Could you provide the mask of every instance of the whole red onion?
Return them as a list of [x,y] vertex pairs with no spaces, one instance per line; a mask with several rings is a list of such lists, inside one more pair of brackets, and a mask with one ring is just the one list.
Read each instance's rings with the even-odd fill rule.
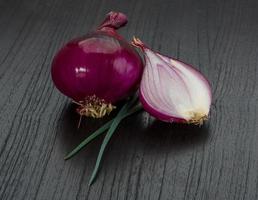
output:
[[67,43],[55,56],[52,65],[52,78],[55,85],[62,93],[71,98],[80,105],[78,112],[82,115],[90,116],[98,118],[103,116],[114,108],[113,104],[129,96],[134,91],[137,89],[143,72],[143,64],[140,56],[129,43],[124,40],[121,36],[117,34],[116,30],[127,23],[127,18],[124,14],[116,12],[110,12],[107,15],[103,23],[94,31],[82,37],[73,40]]

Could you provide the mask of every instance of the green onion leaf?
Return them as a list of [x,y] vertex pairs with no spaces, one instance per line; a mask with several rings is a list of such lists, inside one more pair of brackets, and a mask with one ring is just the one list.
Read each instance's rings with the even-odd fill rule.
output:
[[122,115],[127,111],[128,104],[127,104],[123,106],[123,107],[115,118],[110,127],[104,139],[99,152],[95,166],[94,170],[93,171],[92,175],[90,179],[89,184],[90,185],[92,184],[95,178],[98,171],[101,160],[104,152],[105,148],[106,147],[114,132],[122,119]]
[[[115,119],[113,119],[109,121],[85,139],[75,148],[68,154],[63,158],[66,160],[67,160],[74,156],[76,154],[83,148],[92,141],[102,134],[107,130],[109,129],[111,125],[114,120]],[[124,114],[122,118],[123,119],[128,116],[129,116],[142,109],[143,108],[139,105],[136,105],[138,106],[133,107],[130,111]],[[130,105],[134,103],[137,98],[135,99],[134,97],[130,103]]]
[[134,96],[131,100],[131,101],[125,104],[121,109],[117,115],[114,119],[104,139],[99,152],[95,166],[95,167],[91,176],[89,183],[89,185],[91,185],[96,177],[100,164],[104,151],[113,134],[121,121],[126,114],[127,113],[129,112],[129,108],[134,104],[137,99],[137,96]]
[[111,120],[109,121],[100,128],[97,130],[84,140],[74,149],[67,155],[66,155],[64,159],[66,160],[69,159],[81,150],[81,149],[92,141],[107,130],[108,130],[111,125],[113,121],[114,120]]

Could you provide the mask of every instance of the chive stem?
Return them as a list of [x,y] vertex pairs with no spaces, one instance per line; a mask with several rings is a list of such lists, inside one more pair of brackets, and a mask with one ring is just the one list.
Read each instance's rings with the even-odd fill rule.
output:
[[137,96],[135,95],[131,100],[131,101],[125,104],[121,109],[117,115],[114,119],[103,141],[98,155],[94,169],[89,182],[89,185],[91,185],[95,179],[98,172],[98,171],[102,157],[104,153],[104,151],[106,147],[112,136],[119,124],[122,120],[126,114],[127,112],[128,114],[129,110],[136,101],[137,100]]
[[121,121],[122,120],[122,116],[127,112],[128,107],[128,103],[126,104],[125,104],[114,119],[103,141],[98,155],[94,169],[89,182],[89,185],[91,185],[95,179],[96,176],[99,168],[102,157],[104,153],[104,151],[114,132]]
[[[66,160],[67,160],[71,158],[81,150],[88,144],[102,134],[109,129],[111,125],[114,120],[114,118],[106,123],[101,127],[98,129],[85,139],[77,146],[68,154],[63,158]],[[140,105],[136,105],[129,111],[122,116],[122,120],[123,119],[141,110],[142,108]]]

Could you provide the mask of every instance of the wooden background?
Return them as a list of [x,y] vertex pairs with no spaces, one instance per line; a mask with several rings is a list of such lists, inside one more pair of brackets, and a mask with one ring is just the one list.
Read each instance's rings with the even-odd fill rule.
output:
[[[29,200],[73,200],[96,199],[129,200],[133,199],[144,200],[171,199],[236,200],[241,199],[254,200],[258,199],[258,121],[258,1],[254,0],[162,0],[158,1],[150,0],[141,1],[137,0],[124,1],[120,0],[0,0],[0,199]],[[129,24],[120,31],[129,41],[135,34],[154,49],[197,66],[208,78],[212,84],[213,100],[210,120],[202,128],[197,127],[164,123],[156,121],[147,114],[142,112],[126,120],[121,124],[107,149],[97,181],[89,188],[88,184],[103,137],[92,143],[78,155],[69,161],[63,161],[63,156],[90,133],[107,120],[83,120],[82,126],[78,131],[76,127],[79,118],[69,100],[55,89],[50,79],[50,65],[54,54],[65,42],[76,36],[82,35],[97,25],[110,10],[122,11],[128,15]]]

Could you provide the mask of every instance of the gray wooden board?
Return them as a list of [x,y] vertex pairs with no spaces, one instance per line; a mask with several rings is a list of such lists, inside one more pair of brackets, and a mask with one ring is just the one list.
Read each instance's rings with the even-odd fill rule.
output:
[[[161,199],[236,200],[241,199],[254,200],[258,199],[258,127],[257,123],[258,117],[258,0],[229,0],[225,1],[213,0],[162,0],[158,1],[150,0],[141,1],[99,0],[0,0],[0,196],[0,200],[15,199],[59,200],[89,199],[120,200],[127,199],[152,200]],[[122,11],[128,15],[129,24],[119,32],[129,40],[135,35],[155,50],[192,64],[208,77],[212,85],[213,101],[210,120],[201,128],[192,126],[171,124],[156,121],[144,112],[135,115],[123,121],[105,152],[100,172],[94,184],[90,188],[88,184],[103,137],[92,143],[75,157],[67,162],[63,160],[64,155],[68,152],[90,133],[102,125],[107,119],[99,120],[83,119],[81,129],[76,128],[79,117],[69,99],[59,93],[52,84],[50,73],[50,65],[54,54],[64,43],[77,36],[83,35],[97,25],[110,10]]]

